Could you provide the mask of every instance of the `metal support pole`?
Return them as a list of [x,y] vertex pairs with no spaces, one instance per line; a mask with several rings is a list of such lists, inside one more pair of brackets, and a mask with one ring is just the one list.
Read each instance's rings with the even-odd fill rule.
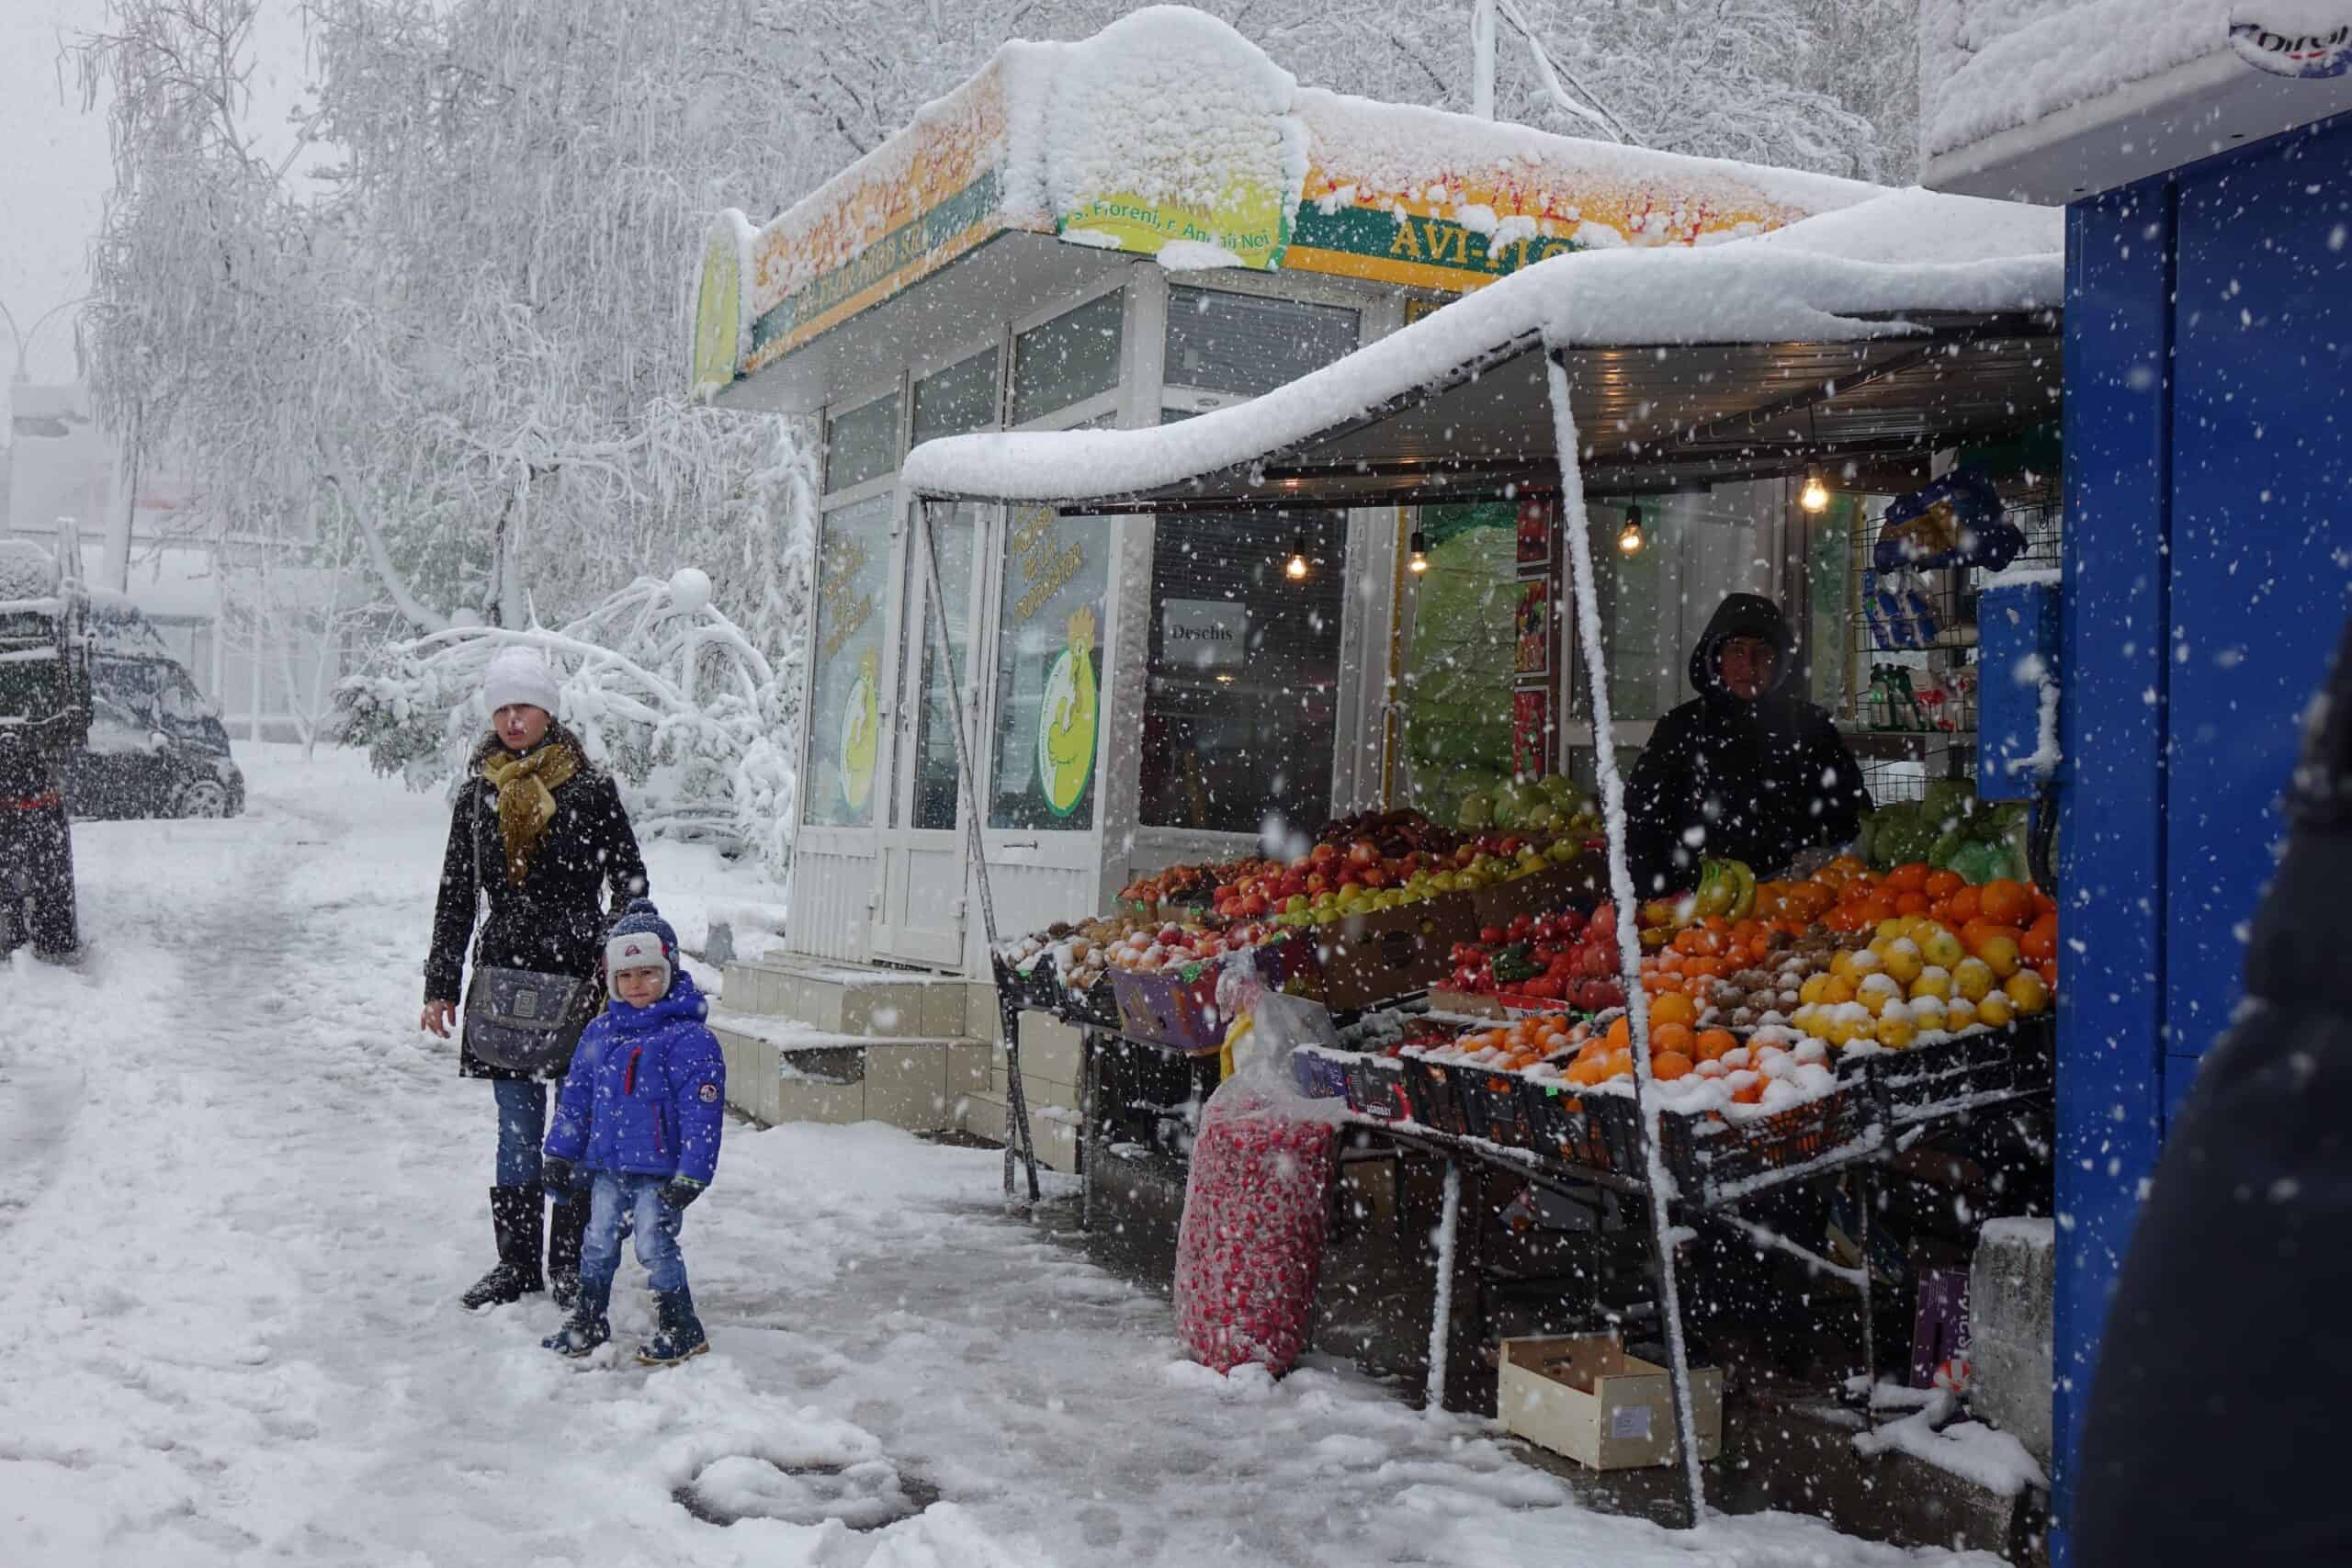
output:
[[1869,1161],[1856,1167],[1855,1180],[1859,1211],[1858,1240],[1860,1255],[1859,1292],[1861,1307],[1863,1351],[1865,1360],[1863,1401],[1866,1430],[1876,1429],[1875,1392],[1877,1371],[1873,1296],[1871,1262],[1871,1212],[1875,1203],[1876,1188]]
[[1430,1411],[1442,1411],[1450,1349],[1454,1269],[1456,1261],[1462,1180],[1460,1164],[1450,1156],[1445,1163],[1440,1225],[1436,1240],[1435,1285],[1430,1342],[1425,1408]]
[[[1000,942],[980,823],[981,801],[973,760],[973,742],[967,731],[969,717],[960,673],[946,635],[944,592],[931,521],[932,500],[922,499],[915,506],[916,541],[922,551],[927,580],[927,602],[920,608],[923,620],[934,629],[938,654],[947,680],[968,851],[982,917],[984,940],[992,955]],[[1012,1195],[1016,1161],[1025,1164],[1029,1201],[1037,1201],[1041,1192],[1021,1069],[1017,1010],[1000,990],[1000,1023],[1006,1047],[1008,1133],[1004,1169],[1004,1190]]]

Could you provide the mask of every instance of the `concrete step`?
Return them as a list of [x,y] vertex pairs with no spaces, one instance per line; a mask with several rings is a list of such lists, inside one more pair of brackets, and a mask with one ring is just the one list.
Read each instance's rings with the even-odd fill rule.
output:
[[772,955],[752,962],[729,961],[724,970],[724,996],[728,1010],[740,1015],[784,1019],[821,1032],[860,1037],[993,1038],[999,1032],[993,987],[960,976],[838,964]]
[[954,1129],[959,1098],[989,1085],[989,1046],[961,1039],[859,1038],[778,1029],[772,1021],[714,1013],[711,1023],[727,1061],[729,1104],[763,1125],[796,1120],[838,1122],[875,1120],[919,1133]]
[[[1043,1113],[1034,1101],[1030,1108],[1030,1123],[1040,1166],[1058,1172],[1074,1173],[1078,1168],[1078,1123],[1074,1114],[1057,1110]],[[1001,1144],[1009,1141],[1009,1114],[1005,1098],[999,1092],[979,1089],[962,1096],[960,1131]]]

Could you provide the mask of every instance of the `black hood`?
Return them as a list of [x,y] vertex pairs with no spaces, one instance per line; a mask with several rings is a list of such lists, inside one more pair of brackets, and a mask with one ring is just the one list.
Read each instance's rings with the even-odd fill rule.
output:
[[1773,683],[1762,695],[1768,697],[1778,694],[1794,674],[1793,637],[1778,604],[1759,595],[1733,592],[1722,601],[1690,655],[1689,672],[1692,685],[1702,696],[1737,701],[1722,684],[1718,657],[1722,645],[1734,637],[1751,636],[1770,641],[1780,651]]

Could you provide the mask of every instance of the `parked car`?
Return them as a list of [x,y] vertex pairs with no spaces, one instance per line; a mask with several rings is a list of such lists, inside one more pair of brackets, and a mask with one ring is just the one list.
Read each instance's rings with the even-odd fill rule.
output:
[[202,694],[154,628],[130,602],[117,595],[93,594],[91,604],[93,718],[86,745],[64,757],[59,771],[69,810],[75,818],[153,817],[226,818],[243,812],[245,786],[215,705]]

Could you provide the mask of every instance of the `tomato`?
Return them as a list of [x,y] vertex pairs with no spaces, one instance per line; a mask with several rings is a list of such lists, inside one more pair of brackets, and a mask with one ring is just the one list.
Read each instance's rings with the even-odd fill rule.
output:
[[2059,927],[2055,913],[2041,917],[2028,931],[2019,944],[2021,955],[2029,962],[2036,964],[2056,957]]
[[1527,996],[1546,1000],[1558,999],[1562,994],[1562,983],[1560,979],[1548,974],[1523,983],[1519,989]]
[[1969,885],[1950,895],[1944,914],[1940,917],[1943,922],[1957,931],[1982,914],[1981,889]]
[[1933,868],[1924,863],[1914,862],[1896,866],[1886,874],[1883,881],[1883,888],[1896,894],[1919,892],[1923,890]]
[[1894,913],[1900,916],[1925,916],[1931,912],[1932,901],[1924,891],[1903,892],[1894,901]]
[[1958,873],[1949,870],[1934,870],[1926,879],[1921,888],[1931,899],[1939,901],[1948,898],[1967,885],[1964,878]]

